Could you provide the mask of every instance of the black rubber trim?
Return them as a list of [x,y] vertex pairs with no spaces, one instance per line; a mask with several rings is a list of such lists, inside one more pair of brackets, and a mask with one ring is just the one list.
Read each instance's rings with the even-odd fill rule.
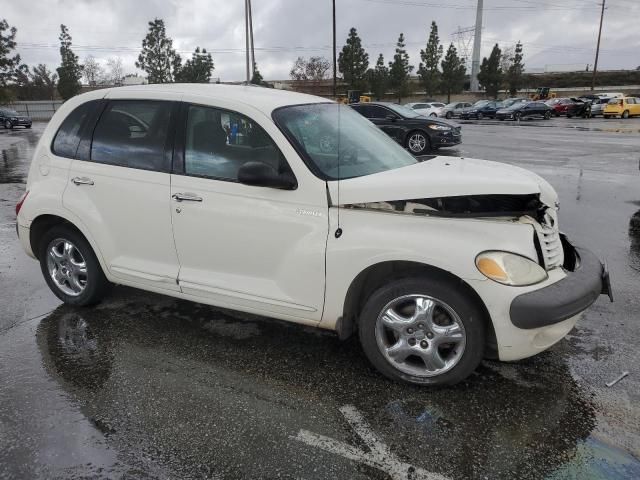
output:
[[568,272],[565,278],[553,284],[535,291],[520,295],[513,300],[510,309],[511,322],[517,327],[524,329],[532,329],[555,324],[567,319],[583,311],[593,303],[603,291],[603,279],[609,275],[605,267],[591,251],[575,246],[575,251],[580,260],[579,268],[572,272]]

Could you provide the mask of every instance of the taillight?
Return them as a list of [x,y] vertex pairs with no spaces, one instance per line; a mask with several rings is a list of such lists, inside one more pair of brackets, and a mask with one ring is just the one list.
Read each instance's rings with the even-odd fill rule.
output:
[[20,198],[15,208],[16,215],[17,217],[29,193],[29,191],[25,191],[25,192]]

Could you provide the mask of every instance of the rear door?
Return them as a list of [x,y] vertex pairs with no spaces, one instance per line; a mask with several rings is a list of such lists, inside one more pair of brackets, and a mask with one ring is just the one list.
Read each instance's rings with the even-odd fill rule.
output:
[[165,95],[166,100],[143,100],[125,97],[136,92],[124,92],[125,98],[108,99],[92,132],[88,132],[80,143],[76,159],[71,163],[68,186],[63,197],[64,206],[75,214],[84,224],[98,244],[110,272],[114,277],[158,290],[179,290],[177,279],[179,266],[172,233],[170,209],[170,167],[175,116],[179,104],[171,99],[171,94]]
[[633,98],[629,98],[628,100],[633,103],[629,103],[629,110],[631,115],[640,115],[640,98],[635,97]]

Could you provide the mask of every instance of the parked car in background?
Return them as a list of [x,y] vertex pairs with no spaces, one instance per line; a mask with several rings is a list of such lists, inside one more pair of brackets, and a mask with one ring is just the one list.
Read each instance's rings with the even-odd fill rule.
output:
[[422,155],[437,148],[454,146],[461,143],[461,127],[430,117],[425,117],[405,106],[383,102],[372,102],[370,103],[352,104],[351,107],[363,116],[368,119],[401,145],[406,148],[414,155]]
[[603,113],[604,118],[610,118],[616,116],[618,116],[625,119],[634,116],[640,116],[640,98],[636,97],[625,97],[623,98],[612,98],[605,107]]
[[418,113],[424,116],[435,117],[439,116],[439,114],[446,105],[444,103],[436,102],[422,102],[420,103],[409,103],[405,104],[405,106],[412,109]]
[[472,106],[472,104],[468,102],[453,102],[446,105],[439,114],[438,116],[443,117],[450,119],[455,117],[459,117],[463,110]]
[[496,112],[501,106],[501,102],[489,100],[480,100],[472,106],[468,108],[463,109],[460,115],[460,118],[465,119],[475,118],[480,120],[486,117],[495,118]]
[[569,107],[573,102],[570,98],[556,98],[554,99],[550,99],[545,102],[552,110],[552,115],[559,116],[566,115],[567,111]]
[[592,116],[591,112],[592,100],[585,98],[570,98],[571,103],[567,105],[566,114],[567,118],[577,117],[588,118]]
[[11,129],[17,126],[22,126],[28,129],[32,127],[32,121],[30,117],[20,114],[16,111],[11,109],[5,108],[0,108],[0,124],[6,129]]
[[511,97],[506,99],[505,99],[500,102],[499,109],[502,108],[507,108],[516,103],[526,103],[531,101],[530,99],[522,97]]
[[496,118],[502,121],[506,119],[513,120],[517,120],[534,117],[540,117],[548,120],[552,114],[552,109],[545,102],[539,101],[535,101],[533,102],[519,102],[514,104],[507,108],[501,109],[496,112]]
[[[68,99],[48,123],[34,152],[25,192],[16,206],[18,238],[26,253],[39,261],[43,277],[54,294],[73,309],[101,302],[115,283],[183,299],[335,331],[343,340],[356,332],[368,360],[390,379],[422,385],[448,385],[461,381],[474,372],[485,355],[509,362],[539,354],[571,332],[583,311],[610,288],[606,266],[588,249],[574,246],[559,230],[557,193],[547,181],[532,172],[508,164],[441,156],[421,163],[350,108],[320,97],[251,86],[195,84],[163,84],[97,90]],[[247,141],[240,145],[231,143],[225,127],[235,125]],[[388,107],[399,123],[410,108]],[[419,117],[425,130],[444,123]],[[360,368],[345,361],[343,369]]]
[[611,99],[611,98],[606,97],[604,98],[599,98],[593,101],[591,105],[591,116],[594,117],[599,115],[603,115],[604,111],[604,109],[607,104]]

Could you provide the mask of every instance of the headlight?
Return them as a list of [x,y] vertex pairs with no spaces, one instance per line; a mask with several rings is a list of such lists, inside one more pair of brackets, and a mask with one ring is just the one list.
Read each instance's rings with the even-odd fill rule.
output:
[[468,113],[476,113],[479,111],[477,110],[472,110],[468,111]]
[[16,121],[19,119],[16,117],[12,117],[11,119],[12,121]]
[[547,272],[537,263],[523,256],[507,252],[497,251],[488,251],[480,254],[476,257],[476,265],[479,271],[488,278],[502,284],[514,286],[525,286],[540,283],[548,278]]
[[431,124],[427,127],[434,130],[447,131],[451,130],[451,128],[449,127],[435,124]]

